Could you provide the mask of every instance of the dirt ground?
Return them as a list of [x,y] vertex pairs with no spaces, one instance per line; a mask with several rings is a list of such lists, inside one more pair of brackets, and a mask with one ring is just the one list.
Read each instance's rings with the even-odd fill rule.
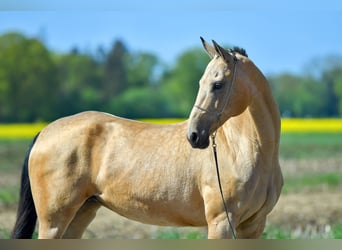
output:
[[[268,224],[285,227],[298,228],[305,228],[309,225],[316,227],[329,227],[330,224],[342,223],[342,194],[341,190],[332,191],[330,190],[320,190],[313,192],[309,190],[297,193],[286,194],[281,196],[276,206],[268,218]],[[142,224],[124,218],[105,208],[100,208],[95,219],[84,234],[84,238],[130,239],[154,238],[162,232],[169,231],[173,228],[168,228]],[[0,229],[4,229],[10,231],[14,223],[16,208],[15,206],[7,207],[0,203]],[[0,176],[0,187],[19,183],[20,175],[13,173],[9,173]],[[308,165],[308,162],[303,163],[285,162],[284,170],[285,174],[290,174],[295,172],[304,167],[302,165]],[[324,170],[329,171],[335,171],[340,169],[340,160],[334,162],[324,166],[332,166]],[[180,231],[189,232],[199,231],[203,234],[207,233],[205,228],[181,228]],[[312,171],[323,165],[319,163],[311,164]]]

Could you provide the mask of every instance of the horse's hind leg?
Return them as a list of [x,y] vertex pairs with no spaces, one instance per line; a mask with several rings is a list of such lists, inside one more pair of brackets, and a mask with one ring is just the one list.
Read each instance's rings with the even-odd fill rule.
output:
[[[86,192],[86,185],[70,181],[64,181],[64,178],[49,178],[49,182],[55,185],[45,185],[43,188],[39,185],[32,185],[32,189],[39,222],[39,239],[45,239],[62,238],[75,216],[87,199]],[[39,183],[37,182],[32,182],[34,184]],[[82,192],[78,191],[82,189]],[[33,179],[37,180],[38,178]]]
[[77,208],[65,208],[65,207],[53,212],[51,211],[46,212],[46,213],[42,211],[38,213],[39,229],[39,233],[38,238],[41,239],[56,239],[61,238],[71,222],[77,211]]
[[87,200],[77,212],[75,216],[69,225],[66,231],[63,236],[63,238],[75,239],[76,238],[81,238],[85,230],[94,218],[95,218],[97,210],[101,207],[101,204],[97,201],[95,197],[92,197]]

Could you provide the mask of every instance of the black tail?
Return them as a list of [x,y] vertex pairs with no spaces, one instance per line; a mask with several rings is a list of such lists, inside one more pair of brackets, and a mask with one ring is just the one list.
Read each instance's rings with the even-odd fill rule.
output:
[[17,217],[15,225],[11,234],[11,239],[27,239],[32,238],[36,223],[37,219],[37,214],[35,208],[31,190],[29,177],[28,172],[28,163],[32,147],[35,143],[36,139],[38,138],[39,134],[37,134],[28,149],[25,159],[22,171],[20,193],[19,204],[17,212]]

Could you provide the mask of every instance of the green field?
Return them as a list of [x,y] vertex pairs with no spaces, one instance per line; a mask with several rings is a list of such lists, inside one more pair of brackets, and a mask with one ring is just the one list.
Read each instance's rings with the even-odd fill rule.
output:
[[[339,165],[342,160],[342,133],[283,133],[281,137],[280,152],[280,156],[285,178],[285,185],[283,189],[283,195],[303,194],[317,192],[321,195],[325,192],[329,192],[338,193],[342,191],[342,167]],[[2,139],[0,142],[0,211],[16,210],[16,205],[18,198],[19,179],[22,163],[30,140],[26,139],[17,140],[9,139]],[[262,238],[272,238],[280,239],[289,238],[342,238],[342,218],[338,217],[330,223],[325,226],[325,227],[318,225],[316,231],[307,233],[303,228],[303,233],[299,233],[292,225],[277,225],[268,224]],[[201,232],[195,230],[188,232],[182,232],[176,228],[160,230],[149,238],[166,239],[177,239],[181,238],[190,239],[199,239],[207,237]],[[0,226],[0,238],[9,238],[9,229]],[[291,172],[289,166],[295,165],[295,169]],[[318,168],[313,167],[318,164]],[[300,207],[298,210],[300,214]]]
[[296,158],[294,159],[303,158],[322,158],[337,157],[341,156],[342,148],[342,133],[282,133],[281,137],[280,146],[280,154],[281,158]]

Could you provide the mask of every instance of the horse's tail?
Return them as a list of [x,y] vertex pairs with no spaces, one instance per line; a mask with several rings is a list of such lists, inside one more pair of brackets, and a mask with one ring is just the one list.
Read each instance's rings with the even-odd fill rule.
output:
[[37,134],[28,149],[25,159],[22,171],[19,204],[17,212],[17,219],[10,237],[13,239],[27,239],[32,238],[36,223],[37,219],[37,214],[35,208],[31,190],[30,181],[28,171],[28,163],[31,151],[37,139],[39,134]]

